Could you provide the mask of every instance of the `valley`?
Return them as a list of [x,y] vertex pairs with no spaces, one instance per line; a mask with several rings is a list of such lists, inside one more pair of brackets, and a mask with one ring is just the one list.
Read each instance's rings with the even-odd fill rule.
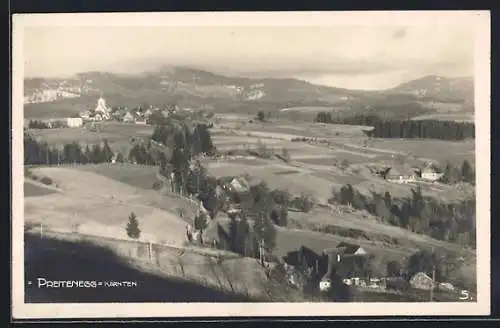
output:
[[[148,109],[161,114],[158,122],[106,120],[86,122],[80,126],[55,128],[25,128],[25,146],[38,147],[33,154],[25,147],[24,215],[25,225],[42,229],[47,235],[88,236],[94,240],[113,239],[158,247],[169,247],[192,253],[190,260],[202,262],[233,257],[230,269],[216,264],[217,273],[211,279],[204,276],[209,266],[187,268],[182,274],[172,268],[148,269],[169,277],[234,292],[232,283],[244,273],[237,266],[246,266],[245,278],[249,283],[237,292],[238,297],[252,289],[252,297],[276,300],[293,294],[297,301],[311,298],[291,290],[286,275],[274,282],[273,297],[265,293],[264,283],[271,267],[282,265],[286,255],[304,246],[319,254],[342,243],[358,245],[378,261],[373,273],[387,277],[387,263],[397,262],[404,266],[418,252],[436,252],[458,260],[440,282],[451,281],[459,288],[474,290],[476,282],[475,217],[466,202],[475,202],[475,185],[472,177],[475,167],[475,139],[441,140],[425,138],[374,138],[365,133],[371,126],[317,123],[313,119],[320,111],[344,115],[384,113],[384,117],[405,117],[413,119],[460,121],[460,117],[473,115],[468,106],[470,80],[427,77],[384,92],[353,91],[319,86],[293,79],[262,79],[232,78],[192,69],[175,68],[136,76],[90,73],[81,74],[72,80],[25,80],[25,120],[43,120],[73,116],[93,108],[100,94],[104,94],[111,109],[120,107]],[[252,227],[261,223],[275,235],[263,261],[262,255],[247,256],[222,245],[220,229],[230,232],[234,217],[227,208],[233,206],[242,206],[240,222],[247,216]],[[286,212],[286,223],[262,223],[255,210],[270,218],[277,210]],[[133,213],[139,223],[140,237],[134,239],[125,228]],[[431,166],[446,179],[425,180],[423,172]],[[418,213],[404,214],[406,206],[414,206],[419,201],[424,202]],[[232,190],[235,179],[249,185],[245,192]],[[310,209],[297,208],[300,201],[310,200]],[[221,287],[218,277],[224,273],[230,282]],[[422,106],[431,101],[456,106]],[[282,204],[272,192],[287,193]],[[175,152],[190,149],[186,159]],[[418,269],[428,272],[428,263],[422,262]],[[173,113],[163,109],[167,104],[177,108]],[[188,230],[201,239],[187,239]],[[209,217],[200,229],[199,217]],[[390,169],[388,177],[380,174],[386,167]],[[258,203],[259,197],[272,205]],[[475,231],[465,231],[472,223]],[[438,222],[439,215],[447,218]]]

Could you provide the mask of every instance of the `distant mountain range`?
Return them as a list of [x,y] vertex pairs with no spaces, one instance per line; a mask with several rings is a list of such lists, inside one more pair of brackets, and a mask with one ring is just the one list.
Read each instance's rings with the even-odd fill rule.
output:
[[244,111],[261,110],[273,111],[285,108],[310,106],[357,110],[394,110],[401,107],[403,112],[409,109],[418,111],[414,115],[438,111],[442,108],[455,111],[473,111],[473,78],[448,78],[436,76],[428,76],[402,84],[392,89],[381,91],[358,91],[312,84],[308,82],[291,78],[259,78],[231,77],[191,68],[181,67],[163,67],[155,71],[129,75],[104,72],[89,72],[78,74],[71,78],[62,79],[52,78],[26,78],[24,82],[24,99],[25,107],[35,107],[42,104],[49,105],[80,104],[94,105],[96,97],[103,95],[111,105],[139,105],[143,103],[156,104],[176,103],[181,106],[195,108],[211,108],[225,110],[240,108]]

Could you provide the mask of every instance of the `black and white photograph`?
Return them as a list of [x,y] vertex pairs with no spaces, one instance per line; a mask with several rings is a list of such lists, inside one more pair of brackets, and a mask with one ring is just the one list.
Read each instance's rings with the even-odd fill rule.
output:
[[162,13],[26,14],[13,16],[12,181],[13,316],[20,318],[274,316],[488,314],[490,310],[490,187],[490,19],[487,11],[385,12]]

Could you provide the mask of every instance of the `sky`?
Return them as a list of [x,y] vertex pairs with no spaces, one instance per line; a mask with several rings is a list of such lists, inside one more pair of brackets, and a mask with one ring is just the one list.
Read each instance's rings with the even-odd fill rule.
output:
[[125,27],[119,26],[41,26],[24,28],[24,72],[26,77],[63,77],[79,72],[100,70],[119,73],[128,72],[132,73],[155,69],[160,65],[178,65],[195,67],[234,76],[239,75],[264,77],[295,77],[319,84],[352,89],[376,90],[389,88],[410,80],[429,75],[439,75],[449,77],[473,76],[474,29],[461,25],[437,25],[333,26],[204,26],[200,27],[146,26]]

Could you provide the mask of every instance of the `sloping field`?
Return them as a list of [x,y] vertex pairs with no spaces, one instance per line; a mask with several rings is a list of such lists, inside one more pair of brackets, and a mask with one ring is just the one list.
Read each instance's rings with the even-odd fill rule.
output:
[[310,170],[295,166],[285,164],[274,161],[269,161],[267,165],[246,165],[229,163],[221,161],[220,162],[210,163],[207,166],[210,173],[217,177],[234,176],[248,174],[257,181],[265,181],[270,188],[287,190],[294,195],[298,195],[305,193],[314,196],[319,200],[324,201],[331,195],[331,183],[323,178],[319,178],[312,175]]
[[366,126],[333,124],[311,123],[286,122],[286,120],[281,120],[276,122],[261,123],[256,122],[251,124],[246,124],[243,130],[250,133],[257,132],[273,133],[289,135],[293,135],[297,137],[309,137],[311,138],[316,137],[320,138],[324,137],[341,136],[348,136],[352,137],[357,136],[365,136],[362,130],[368,130],[371,128]]
[[301,112],[303,111],[308,112],[313,112],[330,111],[331,109],[331,107],[321,106],[295,106],[297,107],[292,107],[284,108],[279,111],[284,112],[292,112],[296,111]]
[[55,193],[55,191],[44,187],[34,183],[30,181],[25,181],[24,184],[24,196],[27,197],[43,196]]
[[424,115],[416,117],[413,117],[412,120],[439,120],[448,121],[467,122],[474,123],[475,119],[475,117],[474,113],[456,113],[452,112],[450,113],[440,113],[436,114]]
[[109,165],[103,164],[101,165],[83,165],[79,167],[79,170],[87,172],[92,172],[135,187],[147,190],[151,190],[154,182],[157,182],[157,175],[159,171],[158,167],[154,166],[135,166],[131,164],[122,165],[122,164]]
[[[374,254],[385,258],[394,259],[400,259],[406,255],[411,254],[412,250],[407,248],[399,248],[389,247],[369,241],[342,237],[335,235],[316,232],[310,230],[294,229],[290,228],[276,227],[277,233],[276,248],[272,253],[280,258],[284,256],[289,252],[298,250],[302,245],[310,248],[316,252],[321,253],[323,249],[334,248],[341,242],[346,242],[359,244]],[[226,230],[228,227],[229,220],[220,218],[219,222]],[[216,234],[214,227],[213,231],[206,231],[207,235]]]
[[411,156],[415,156],[425,159],[432,159],[444,164],[446,161],[450,161],[453,165],[460,165],[462,160],[467,159],[472,166],[475,161],[475,145],[474,141],[461,141],[461,142],[437,140],[416,140],[382,139],[373,139],[368,142],[369,147],[389,150],[403,152]]
[[174,211],[170,212],[150,205],[155,200],[145,196],[141,190],[95,173],[67,168],[38,168],[32,170],[36,173],[52,178],[63,192],[39,197],[33,197],[25,198],[25,222],[41,222],[49,226],[65,229],[74,229],[78,225],[78,230],[85,233],[117,238],[127,238],[125,228],[130,213],[134,212],[137,216],[142,231],[141,240],[159,241],[175,244],[182,244],[186,240],[184,235],[186,222],[176,215]]
[[398,239],[401,247],[413,250],[421,248],[425,248],[429,249],[433,247],[447,251],[461,253],[466,256],[474,255],[474,252],[467,251],[466,249],[458,245],[437,240],[425,235],[416,234],[401,228],[381,223],[373,216],[366,212],[352,212],[343,210],[338,206],[338,210],[319,208],[315,208],[309,213],[294,212],[289,214],[291,218],[305,225],[310,224],[321,226],[324,225],[330,225],[365,231],[368,235],[373,234],[379,234]]
[[37,288],[33,285],[26,285],[25,292],[25,303],[48,303],[55,302],[82,303],[91,302],[95,303],[112,302],[200,302],[248,301],[248,298],[231,295],[225,291],[194,283],[188,279],[182,279],[178,276],[172,277],[163,273],[161,269],[151,265],[147,266],[142,261],[129,259],[125,260],[114,253],[110,249],[91,244],[48,238],[41,239],[37,236],[25,234],[25,281],[35,281],[39,277],[59,278],[63,280],[110,281],[132,281],[137,283],[137,288]]

